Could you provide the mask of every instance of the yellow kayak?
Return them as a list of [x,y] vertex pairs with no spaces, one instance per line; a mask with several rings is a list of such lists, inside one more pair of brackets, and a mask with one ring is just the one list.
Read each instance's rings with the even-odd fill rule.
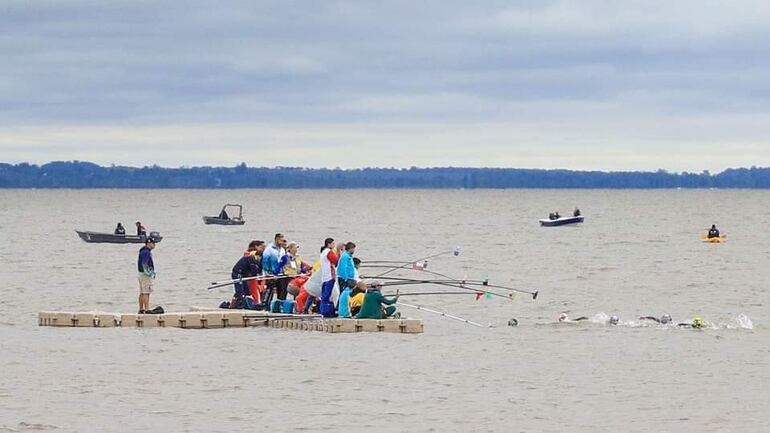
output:
[[726,242],[728,236],[724,235],[720,235],[719,237],[708,238],[707,236],[701,236],[701,240],[704,242],[711,243],[719,243]]

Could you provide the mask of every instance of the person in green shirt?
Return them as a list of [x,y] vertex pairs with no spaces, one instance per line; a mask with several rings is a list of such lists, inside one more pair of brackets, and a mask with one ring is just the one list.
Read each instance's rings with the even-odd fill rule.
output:
[[[363,303],[360,310],[354,318],[361,319],[383,319],[391,317],[396,313],[396,308],[393,304],[397,302],[399,297],[398,292],[394,298],[390,299],[385,298],[381,293],[379,285],[373,284],[368,289],[364,297]],[[386,307],[383,305],[389,305]]]

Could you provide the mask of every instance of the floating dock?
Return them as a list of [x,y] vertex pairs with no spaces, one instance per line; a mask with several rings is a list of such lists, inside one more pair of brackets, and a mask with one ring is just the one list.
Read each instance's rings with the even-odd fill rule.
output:
[[416,319],[347,319],[325,318],[319,315],[303,315],[271,313],[247,310],[208,310],[177,313],[151,314],[125,314],[102,312],[68,312],[46,311],[39,312],[38,317],[39,326],[70,327],[90,327],[105,328],[120,327],[149,328],[170,327],[188,329],[210,329],[256,327],[267,327],[307,331],[316,331],[332,333],[381,332],[416,334],[424,332],[422,320]]

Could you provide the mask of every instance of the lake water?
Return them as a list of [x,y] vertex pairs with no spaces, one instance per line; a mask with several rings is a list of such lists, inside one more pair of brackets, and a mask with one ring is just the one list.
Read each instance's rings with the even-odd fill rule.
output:
[[[0,190],[0,275],[4,285],[0,311],[0,431],[334,431],[677,432],[769,431],[770,425],[770,335],[767,322],[770,238],[767,222],[770,191],[704,190],[624,191],[585,190],[241,190],[219,191],[167,190]],[[409,301],[494,326],[482,329],[405,307],[403,314],[424,319],[425,334],[328,334],[256,328],[211,330],[38,328],[38,310],[98,310],[133,313],[137,308],[136,258],[139,245],[86,244],[73,230],[111,231],[119,220],[130,230],[136,219],[165,236],[154,252],[158,276],[151,304],[185,312],[191,305],[214,306],[229,296],[229,289],[206,290],[211,281],[226,279],[250,239],[270,239],[276,230],[301,243],[300,254],[313,260],[325,236],[356,241],[361,259],[416,259],[461,246],[459,257],[448,254],[429,261],[429,269],[459,278],[490,278],[490,282],[541,293],[536,301],[522,294],[513,301],[453,295],[412,297]],[[216,215],[224,202],[244,204],[246,225],[238,227],[204,226],[201,215]],[[667,313],[682,323],[700,315],[711,325],[703,330],[642,326],[636,317]],[[541,229],[536,221],[555,209],[567,213],[579,205],[587,219],[584,225]],[[707,244],[698,239],[713,222],[729,237],[725,244]],[[572,325],[554,323],[561,311],[591,317],[595,323]],[[620,326],[599,324],[610,313],[620,315]],[[505,326],[510,318],[519,319],[519,327]],[[408,290],[442,290],[436,286]]]

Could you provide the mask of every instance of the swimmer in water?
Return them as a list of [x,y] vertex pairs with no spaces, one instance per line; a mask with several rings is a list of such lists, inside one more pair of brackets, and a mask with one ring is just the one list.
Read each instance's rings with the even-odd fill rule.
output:
[[652,316],[644,316],[639,318],[639,320],[650,320],[655,322],[659,324],[669,324],[673,321],[672,320],[671,316],[668,314],[664,314],[659,318]]

